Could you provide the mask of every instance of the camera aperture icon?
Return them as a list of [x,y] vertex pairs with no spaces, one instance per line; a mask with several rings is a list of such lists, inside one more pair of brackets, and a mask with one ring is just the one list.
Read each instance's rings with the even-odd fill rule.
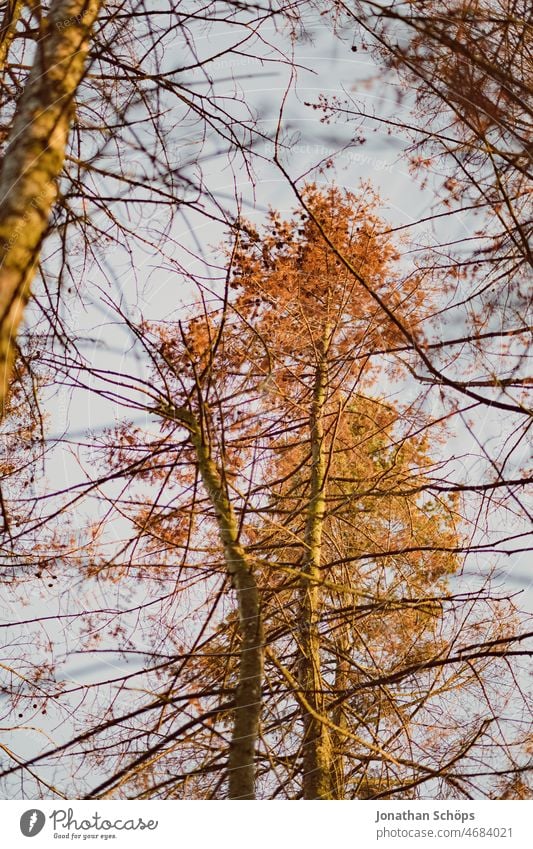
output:
[[45,825],[46,819],[45,815],[40,809],[30,809],[23,813],[20,819],[20,829],[23,835],[27,837],[33,837],[39,834]]

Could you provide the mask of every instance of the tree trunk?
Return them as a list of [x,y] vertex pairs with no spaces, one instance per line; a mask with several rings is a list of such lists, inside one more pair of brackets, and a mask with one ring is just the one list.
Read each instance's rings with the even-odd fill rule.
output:
[[30,286],[42,243],[57,195],[57,181],[63,165],[76,92],[83,76],[91,30],[101,6],[101,0],[53,0],[48,18],[43,21],[43,35],[36,45],[32,69],[18,105],[0,172],[0,418],[3,412],[10,381],[17,333],[30,293]]
[[0,26],[0,72],[3,72],[8,54],[24,4],[24,0],[7,0]]
[[304,731],[302,748],[303,758],[303,799],[332,799],[331,774],[331,743],[328,728],[317,716],[324,716],[324,701],[320,654],[319,615],[320,593],[319,587],[323,525],[325,512],[326,464],[323,421],[328,379],[327,354],[329,330],[326,326],[316,369],[310,423],[311,469],[310,494],[304,538],[305,551],[302,569],[312,580],[302,579],[300,590],[300,648],[299,679],[305,699],[315,714],[304,711],[303,720]]
[[[346,739],[342,733],[347,727],[344,705],[341,699],[333,713],[332,720],[336,728],[332,736],[332,794],[335,799],[345,799],[346,792],[345,783],[345,766],[343,753],[346,745]],[[349,645],[348,633],[341,633],[337,643],[339,653],[337,654],[334,685],[335,693],[339,694],[346,691],[349,678],[349,668],[347,660]]]
[[264,643],[260,597],[253,571],[245,551],[239,541],[238,523],[220,471],[212,457],[208,438],[196,418],[189,410],[175,408],[164,413],[187,427],[196,455],[201,478],[210,500],[214,508],[220,536],[223,546],[227,570],[237,594],[240,639],[239,674],[235,697],[234,722],[228,762],[228,798],[233,799],[255,800],[255,754],[261,708]]

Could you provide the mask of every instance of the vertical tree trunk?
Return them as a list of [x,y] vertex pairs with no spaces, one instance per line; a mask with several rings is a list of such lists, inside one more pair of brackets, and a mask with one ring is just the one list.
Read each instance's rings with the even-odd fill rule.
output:
[[18,105],[0,172],[0,418],[3,412],[11,375],[16,336],[29,297],[31,282],[51,213],[57,197],[57,179],[62,168],[73,111],[74,99],[83,75],[91,31],[103,0],[53,0],[48,18],[43,21],[43,35],[36,45],[32,69]]
[[3,72],[8,54],[24,4],[24,0],[7,0],[0,25],[0,73]]
[[303,799],[332,799],[331,774],[331,743],[328,729],[317,716],[324,716],[324,701],[320,654],[319,615],[320,593],[319,586],[323,525],[325,513],[326,481],[326,460],[323,422],[328,380],[327,356],[329,329],[326,325],[315,373],[310,423],[311,468],[310,494],[304,538],[305,551],[302,569],[310,578],[302,579],[300,593],[300,683],[306,700],[313,710],[313,714],[304,710],[303,719],[304,730],[302,747],[303,755]]
[[201,478],[214,509],[225,556],[226,566],[237,594],[240,638],[239,674],[235,697],[234,722],[228,762],[228,795],[230,799],[255,800],[255,754],[261,708],[264,642],[259,590],[252,569],[245,551],[239,542],[238,524],[219,469],[212,457],[207,435],[191,412],[182,408],[169,413],[171,417],[182,423],[188,428],[197,459]]
[[[343,702],[341,700],[333,712],[332,720],[336,728],[332,735],[332,794],[335,799],[345,799],[345,766],[343,754],[346,744],[346,739],[341,732],[347,727]],[[339,653],[336,660],[335,680],[334,684],[337,697],[346,690],[348,685],[349,669],[346,657],[348,653],[349,643],[348,633],[341,633],[337,643]]]

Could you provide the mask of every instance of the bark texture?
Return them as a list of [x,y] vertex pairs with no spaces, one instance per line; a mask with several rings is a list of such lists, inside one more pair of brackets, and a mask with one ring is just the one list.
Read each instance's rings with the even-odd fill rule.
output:
[[48,18],[43,21],[43,35],[36,45],[33,65],[17,108],[0,172],[0,417],[3,412],[11,375],[17,333],[30,293],[30,286],[42,243],[57,196],[57,180],[62,167],[73,113],[74,99],[83,76],[92,28],[102,4],[101,0],[53,0]]
[[24,0],[7,0],[4,9],[0,26],[0,73],[3,72],[8,54],[24,4]]

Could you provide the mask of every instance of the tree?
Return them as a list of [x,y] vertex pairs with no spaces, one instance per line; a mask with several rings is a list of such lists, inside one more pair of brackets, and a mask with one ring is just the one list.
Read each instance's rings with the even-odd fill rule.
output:
[[[49,16],[42,22],[42,33],[30,76],[18,103],[0,173],[0,196],[2,200],[0,219],[0,416],[3,411],[10,382],[15,351],[15,339],[30,292],[30,286],[42,243],[57,196],[57,181],[63,166],[75,97],[84,72],[91,31],[100,10],[100,3],[89,0],[58,0],[51,6]],[[16,2],[12,8],[9,3],[4,14],[12,16],[7,25],[2,52],[7,53],[23,4]]]
[[[354,282],[328,248],[313,221],[303,215],[302,228],[274,217],[269,234],[261,239],[258,251],[255,233],[236,256],[236,283],[244,290],[237,304],[244,310],[251,299],[260,305],[265,300],[264,313],[255,327],[262,339],[269,339],[269,358],[274,360],[272,376],[278,394],[282,384],[287,406],[286,418],[305,408],[309,411],[302,424],[299,415],[291,432],[291,442],[299,436],[305,447],[283,471],[282,480],[290,480],[289,501],[297,526],[289,529],[293,541],[300,540],[296,563],[302,574],[296,617],[298,627],[296,675],[289,673],[293,682],[299,681],[303,708],[302,789],[304,798],[332,798],[332,758],[331,731],[326,722],[325,683],[321,667],[320,610],[320,587],[323,571],[323,542],[326,516],[339,505],[328,494],[330,474],[335,474],[336,437],[343,424],[342,410],[360,382],[364,387],[367,380],[365,364],[354,357],[363,342],[371,348],[384,338],[371,318],[374,304],[361,299],[354,291]],[[369,189],[364,204],[351,194],[343,198],[334,189],[324,197],[312,187],[305,194],[313,214],[358,269],[373,281],[394,309],[402,310],[401,303],[409,298],[410,321],[416,316],[418,279],[391,286],[389,261],[394,252],[392,246],[375,235],[379,225],[368,204]],[[300,498],[293,495],[299,481]],[[307,465],[308,473],[298,480]]]
[[[360,396],[375,376],[365,352],[396,341],[373,318],[379,314],[370,295],[365,303],[353,278],[324,241],[321,229],[403,322],[414,327],[432,307],[428,278],[416,275],[401,280],[390,267],[394,252],[370,206],[368,187],[361,198],[333,190],[324,194],[311,187],[303,195],[311,214],[290,223],[273,214],[268,232],[243,238],[235,259],[234,285],[239,288],[238,313],[253,318],[253,331],[269,353],[261,359],[251,340],[245,345],[268,388],[271,404],[283,408],[283,422],[291,422],[288,436],[281,436],[273,443],[279,459],[267,461],[277,472],[266,508],[258,508],[267,520],[262,532],[254,525],[254,555],[268,560],[260,582],[274,616],[272,643],[266,618],[267,660],[280,678],[267,689],[280,700],[280,687],[290,685],[281,698],[284,709],[291,698],[299,702],[301,770],[273,744],[267,755],[269,765],[291,762],[292,775],[277,784],[286,789],[299,774],[303,798],[342,798],[347,794],[385,795],[418,785],[437,775],[454,786],[455,778],[447,777],[449,752],[468,754],[485,731],[486,717],[464,730],[452,724],[432,753],[438,763],[400,763],[411,772],[408,780],[399,770],[391,779],[390,752],[377,751],[386,779],[372,777],[370,755],[364,772],[359,762],[351,773],[343,774],[350,739],[371,750],[373,740],[392,739],[400,752],[421,743],[406,717],[403,685],[414,669],[441,669],[444,654],[454,672],[436,687],[440,699],[453,692],[458,704],[472,686],[471,657],[464,667],[450,648],[458,638],[467,646],[471,624],[473,643],[479,622],[473,609],[471,622],[445,615],[438,596],[447,592],[446,577],[459,568],[459,506],[456,499],[431,498],[427,434],[430,425],[413,407],[404,412]],[[397,711],[390,710],[395,697],[389,692],[384,705],[380,695],[357,716],[344,708],[361,684],[360,649],[351,654],[347,635],[355,632],[382,676],[399,684]],[[413,715],[426,710],[434,682],[425,681],[414,699]],[[351,604],[346,605],[346,595],[367,600],[356,629],[350,622]],[[390,629],[380,644],[378,623],[392,598],[397,602],[388,613]],[[290,570],[289,588],[275,577],[275,567]],[[389,368],[389,380],[400,379],[394,367]],[[394,581],[387,573],[394,567],[400,572]],[[390,738],[379,727],[391,723]],[[295,610],[289,623],[282,610]],[[266,703],[271,717],[275,713],[271,700]],[[360,739],[361,726],[371,737]],[[280,640],[282,657],[275,655]]]
[[[231,255],[226,290],[185,322],[136,328],[139,343],[153,364],[152,378],[143,385],[127,374],[102,373],[103,386],[131,387],[130,402],[150,410],[163,424],[160,432],[125,425],[106,439],[111,481],[119,477],[127,486],[119,496],[109,493],[110,507],[133,524],[130,539],[93,553],[91,571],[107,581],[120,573],[176,588],[178,603],[162,635],[144,645],[143,688],[137,703],[116,701],[112,719],[87,726],[60,750],[63,758],[71,746],[105,753],[106,777],[84,792],[89,799],[113,795],[220,797],[358,798],[413,797],[435,784],[441,796],[463,797],[521,766],[521,732],[505,731],[505,747],[492,759],[490,730],[505,705],[497,689],[506,676],[505,661],[520,635],[511,600],[491,594],[487,585],[467,594],[452,585],[466,545],[458,496],[431,490],[440,478],[435,448],[436,426],[415,401],[394,401],[406,377],[399,362],[373,362],[366,349],[389,343],[371,298],[366,303],[314,223],[315,218],[405,321],[415,326],[432,307],[428,281],[417,275],[401,276],[391,241],[383,237],[367,186],[358,196],[308,187],[305,198],[313,213],[287,221],[273,213],[264,234],[248,226]],[[236,592],[236,611],[227,608],[227,580]],[[477,776],[479,759],[485,760],[487,776]],[[383,392],[385,372],[390,383],[389,398]],[[443,718],[436,733],[435,713]],[[86,556],[79,563],[87,577]]]

